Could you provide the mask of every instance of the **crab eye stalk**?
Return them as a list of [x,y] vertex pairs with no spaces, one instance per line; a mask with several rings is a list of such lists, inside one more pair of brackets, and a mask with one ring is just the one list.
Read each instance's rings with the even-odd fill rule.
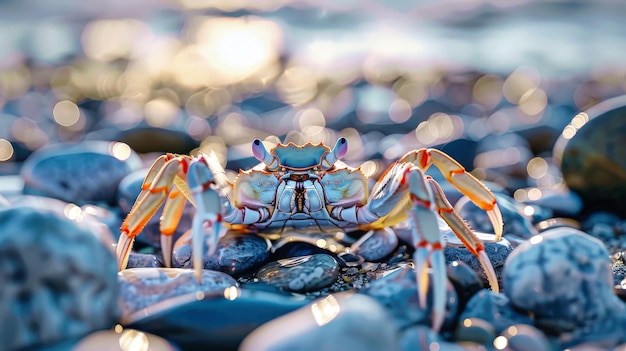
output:
[[321,168],[326,170],[332,167],[334,163],[344,157],[348,150],[348,145],[346,137],[342,137],[337,140],[335,145],[331,151],[323,157],[321,164]]
[[274,171],[278,169],[279,163],[276,157],[269,153],[263,144],[261,140],[255,139],[252,143],[252,150],[254,155],[256,159],[262,162],[267,166],[269,170]]

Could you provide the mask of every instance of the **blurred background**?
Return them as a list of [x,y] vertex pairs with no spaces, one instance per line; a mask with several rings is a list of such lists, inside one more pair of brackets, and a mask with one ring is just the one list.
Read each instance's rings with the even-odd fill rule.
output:
[[280,141],[333,143],[340,136],[348,137],[350,148],[345,161],[353,167],[363,163],[364,172],[376,178],[389,163],[414,147],[439,147],[453,156],[476,176],[505,187],[520,201],[541,198],[543,189],[558,188],[564,183],[552,159],[552,148],[558,137],[571,138],[586,117],[577,113],[605,99],[624,94],[626,87],[626,24],[626,3],[620,0],[587,1],[473,0],[418,1],[398,0],[271,0],[136,0],[132,1],[22,0],[0,0],[0,175],[18,175],[20,164],[35,150],[58,142],[73,143],[84,140],[121,140],[143,155],[166,152],[188,153],[214,149],[231,170],[255,165],[249,145],[254,137],[274,144]]

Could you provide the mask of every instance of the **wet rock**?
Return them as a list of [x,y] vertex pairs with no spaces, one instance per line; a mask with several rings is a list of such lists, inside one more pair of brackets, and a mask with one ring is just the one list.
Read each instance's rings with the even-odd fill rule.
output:
[[[514,234],[523,238],[528,238],[538,233],[529,217],[523,213],[523,209],[524,205],[507,195],[496,193],[495,196],[503,218],[504,225],[503,230],[503,234]],[[493,233],[493,229],[485,211],[479,208],[466,197],[464,197],[455,204],[455,209],[462,218],[466,220],[470,227],[478,232]]]
[[540,198],[536,200],[525,200],[524,203],[528,205],[535,205],[545,209],[549,209],[555,216],[566,216],[571,217],[579,215],[583,206],[582,200],[578,194],[567,189],[563,190],[559,189],[546,188],[541,190],[542,194]]
[[[189,299],[179,299],[165,300],[171,302],[153,305],[144,309],[138,319],[132,320],[126,327],[144,331],[160,336],[174,343],[187,351],[217,350],[232,351],[238,350],[240,344],[247,335],[257,328],[276,318],[309,304],[311,300],[302,295],[282,292],[275,288],[268,286],[259,287],[259,284],[251,284],[241,288],[230,288],[214,295],[208,294],[202,294]],[[288,332],[293,328],[287,328],[276,335],[280,336]]]
[[542,233],[521,245],[510,255],[504,268],[502,282],[505,293],[513,305],[522,310],[534,314],[535,325],[548,334],[558,335],[562,347],[569,347],[579,343],[600,340],[608,344],[619,342],[623,334],[623,317],[626,307],[613,292],[613,281],[611,273],[611,263],[605,246],[597,239],[580,231],[570,228],[557,228]]
[[363,351],[394,350],[397,346],[397,331],[392,324],[386,322],[389,317],[386,311],[376,300],[364,295],[344,292],[327,296],[316,301],[305,307],[271,321],[252,332],[242,343],[240,351],[260,351],[299,350],[304,351],[323,350],[334,351],[354,349]]
[[154,268],[165,267],[160,257],[153,254],[148,254],[131,252],[129,256],[126,268],[128,269],[133,268]]
[[283,259],[275,262],[271,262],[260,268],[256,275],[261,281],[289,291],[300,292],[314,291],[329,286],[337,279],[339,272],[339,266],[337,261],[331,256],[324,254],[313,255]]
[[550,351],[554,349],[547,337],[543,332],[531,325],[525,324],[517,324],[506,328],[502,334],[493,341],[498,350],[511,351]]
[[496,333],[494,327],[487,321],[477,318],[467,318],[461,320],[452,334],[452,339],[457,342],[470,342],[484,346],[489,346],[493,345],[493,340],[495,339]]
[[463,311],[470,298],[484,287],[483,281],[473,269],[466,263],[462,261],[452,261],[447,266],[447,277],[453,285],[457,293],[459,306],[459,311]]
[[507,328],[512,325],[523,323],[524,324],[532,324],[533,321],[529,315],[514,308],[506,294],[498,293],[484,289],[474,295],[468,302],[464,310],[459,317],[462,320],[470,318],[477,318],[489,322],[493,327],[496,333],[500,333]]
[[31,154],[24,163],[20,173],[25,183],[24,193],[30,193],[39,194],[81,204],[99,202],[113,203],[119,183],[125,176],[142,166],[138,155],[125,144],[113,142],[91,141],[69,145],[63,144],[57,144],[42,148]]
[[[117,201],[123,217],[129,213],[135,201],[141,190],[141,186],[148,169],[142,169],[133,172],[123,178],[118,187],[118,197]],[[160,220],[164,205],[161,205],[154,215],[150,219],[139,235],[135,237],[135,241],[140,244],[147,245],[153,248],[160,249],[161,245],[160,238],[161,234],[160,227]],[[179,222],[173,234],[173,241],[175,242],[187,231],[191,228],[191,224],[196,211],[194,206],[190,203],[186,202]]]
[[[237,276],[258,267],[268,260],[269,254],[269,246],[266,240],[252,233],[243,233],[234,231],[230,231],[218,240],[218,246],[213,256],[205,256],[204,261],[204,269],[215,270],[225,272],[233,276]],[[191,257],[192,253],[191,242],[191,231],[188,231],[175,243],[172,258],[172,264],[174,267],[187,268],[193,268]]]
[[[402,267],[388,272],[383,276],[370,282],[368,286],[359,292],[374,298],[386,308],[394,319],[394,323],[398,329],[403,329],[411,325],[420,324],[430,326],[431,322],[432,290],[432,279],[429,279],[429,292],[427,296],[426,309],[422,308],[419,303],[416,280],[416,275],[412,267]],[[448,281],[446,292],[447,299],[445,317],[443,329],[449,328],[454,322],[458,309],[458,299],[456,293],[452,284]]]
[[554,147],[554,158],[559,161],[564,180],[569,188],[581,195],[586,210],[604,210],[626,216],[626,210],[623,204],[623,200],[626,196],[626,140],[623,136],[626,132],[626,96],[621,96],[604,101],[573,117]]
[[123,320],[134,320],[138,318],[137,314],[142,315],[142,309],[159,304],[158,309],[185,301],[194,301],[198,296],[207,295],[224,295],[224,291],[232,287],[238,287],[235,279],[224,273],[215,271],[203,270],[200,283],[194,276],[193,270],[170,268],[135,268],[124,270],[118,273],[119,278],[120,302]]
[[307,242],[299,241],[291,241],[293,242],[288,242],[275,249],[275,250],[270,256],[270,260],[276,261],[281,259],[288,258],[304,256],[316,254],[329,254],[334,255],[334,254],[325,249],[319,247],[313,244]]
[[0,308],[0,339],[4,348],[15,349],[50,344],[81,336],[99,329],[112,328],[119,316],[116,260],[110,249],[104,245],[95,233],[67,218],[52,212],[23,206],[0,211]]
[[135,151],[143,154],[153,152],[163,153],[168,152],[178,154],[189,154],[191,151],[199,146],[199,141],[194,139],[186,132],[167,128],[147,127],[136,127],[122,131],[113,138],[113,140],[118,140],[127,144]]
[[353,250],[350,250],[355,254],[361,256],[366,261],[379,261],[393,252],[396,248],[398,244],[398,238],[391,228],[383,228],[385,229],[373,230],[368,232],[352,246]]

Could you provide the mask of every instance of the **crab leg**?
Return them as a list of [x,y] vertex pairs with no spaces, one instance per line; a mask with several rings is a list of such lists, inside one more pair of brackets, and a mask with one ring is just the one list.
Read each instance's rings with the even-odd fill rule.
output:
[[167,199],[165,203],[160,224],[161,240],[161,246],[164,262],[166,267],[171,267],[172,247],[173,235],[180,221],[183,212],[186,199],[178,188],[174,186],[170,191]]
[[204,158],[199,158],[198,160],[190,164],[187,176],[187,182],[197,210],[192,222],[192,255],[193,259],[194,275],[197,281],[201,281],[203,265],[204,237],[206,232],[208,235],[208,254],[211,255],[215,252],[219,238],[225,233],[225,228],[222,224],[222,199],[214,188],[215,184],[213,175],[209,169]]
[[431,178],[427,177],[430,185],[438,214],[443,219],[471,253],[476,256],[485,272],[491,288],[495,292],[499,292],[499,287],[496,275],[493,267],[487,255],[484,250],[484,245],[469,227],[463,219],[456,213],[446,197],[440,186]]
[[417,167],[410,167],[405,170],[402,182],[408,181],[410,196],[413,205],[409,211],[409,215],[412,225],[413,242],[416,248],[414,255],[416,277],[417,281],[419,301],[422,308],[426,308],[426,300],[429,278],[427,269],[429,264],[432,268],[433,284],[432,329],[438,331],[442,326],[444,319],[446,296],[446,280],[445,259],[443,253],[444,243],[438,227],[436,215],[434,211],[434,201],[432,192],[422,171]]
[[442,151],[435,149],[421,149],[416,156],[424,170],[432,163],[441,171],[445,178],[465,195],[480,208],[485,210],[493,226],[496,237],[496,241],[500,241],[503,231],[503,222],[501,213],[497,205],[496,200],[492,193],[477,179],[469,173],[456,161]]
[[134,239],[142,230],[166,198],[175,176],[180,172],[181,162],[178,158],[171,158],[171,155],[166,155],[158,158],[153,164],[148,172],[142,185],[142,189],[134,205],[122,224],[120,238],[119,236],[116,252],[120,271],[126,267]]

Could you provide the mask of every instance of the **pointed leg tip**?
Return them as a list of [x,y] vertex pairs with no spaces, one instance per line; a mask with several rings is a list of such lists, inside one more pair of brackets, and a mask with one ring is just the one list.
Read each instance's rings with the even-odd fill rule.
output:
[[499,285],[497,280],[497,276],[489,258],[485,251],[480,251],[478,257],[480,263],[484,270],[490,285],[491,290],[495,292],[499,292]]

